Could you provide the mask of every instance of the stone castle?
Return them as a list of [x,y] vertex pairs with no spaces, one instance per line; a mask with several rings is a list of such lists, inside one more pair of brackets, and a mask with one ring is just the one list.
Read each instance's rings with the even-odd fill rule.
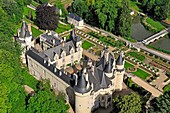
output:
[[[80,37],[76,35],[74,30],[70,32],[70,37],[67,41],[65,38],[61,38],[54,32],[45,33],[40,36],[40,40],[38,44],[38,50],[32,41],[32,37],[29,35],[29,41],[21,35],[22,27],[26,25],[24,22],[20,30],[18,32],[18,40],[23,40],[23,47],[29,48],[24,52],[26,55],[26,62],[30,72],[33,76],[39,80],[44,79],[50,80],[51,87],[57,92],[61,92],[65,93],[66,97],[66,101],[70,103],[76,113],[90,113],[100,107],[104,107],[105,108],[109,107],[112,103],[112,94],[116,91],[122,91],[124,72],[125,74],[124,63],[124,57],[121,52],[117,59],[114,58],[114,54],[109,52],[106,48],[101,52],[101,56],[99,61],[93,61],[89,58],[87,56],[83,56],[82,51],[83,53],[82,42]],[[78,68],[74,65],[79,65],[79,68]],[[28,32],[28,27],[24,27],[27,29]]]

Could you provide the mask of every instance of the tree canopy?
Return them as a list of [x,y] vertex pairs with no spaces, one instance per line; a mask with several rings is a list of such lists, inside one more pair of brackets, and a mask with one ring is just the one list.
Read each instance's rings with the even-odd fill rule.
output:
[[170,4],[170,0],[144,0],[142,1],[143,7],[144,10],[152,15],[157,19],[161,19],[162,20],[167,18],[170,14],[170,6],[169,8]]
[[113,106],[114,108],[113,113],[115,112],[122,113],[140,113],[142,110],[142,103],[140,99],[140,96],[136,95],[138,94],[132,93],[127,95],[126,95],[122,97],[120,96],[116,97],[113,101]]
[[37,26],[41,29],[46,30],[55,30],[57,28],[58,22],[58,16],[56,12],[56,7],[54,6],[49,6],[46,4],[41,4],[43,5],[39,5],[36,9],[36,18],[35,22]]
[[162,95],[154,100],[151,101],[151,106],[149,110],[150,113],[156,113],[154,112],[159,113],[168,113],[170,110],[170,106],[169,108],[170,104],[170,93],[169,95],[170,92],[166,92],[166,93]]

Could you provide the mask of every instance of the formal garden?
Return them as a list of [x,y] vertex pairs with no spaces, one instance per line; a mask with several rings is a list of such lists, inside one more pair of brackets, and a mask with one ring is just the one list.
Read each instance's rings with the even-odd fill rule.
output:
[[144,61],[145,60],[145,56],[142,55],[136,52],[128,52],[127,54],[141,61]]
[[83,40],[82,47],[83,49],[87,50],[95,45],[89,42],[90,41],[85,40],[84,42]]
[[143,70],[139,68],[135,68],[133,64],[129,63],[126,61],[125,64],[125,69],[129,72],[130,72],[135,75],[139,77],[144,80],[146,80],[146,78],[150,76],[150,74]]

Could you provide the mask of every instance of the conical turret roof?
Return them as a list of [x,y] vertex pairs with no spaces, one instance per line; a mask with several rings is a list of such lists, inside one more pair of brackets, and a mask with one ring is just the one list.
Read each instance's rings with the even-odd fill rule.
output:
[[102,73],[102,76],[100,86],[103,88],[107,88],[107,86],[106,77],[104,73]]
[[123,54],[122,51],[116,61],[116,65],[123,65],[124,57],[123,59]]
[[87,82],[85,78],[84,74],[79,73],[81,74],[80,75],[76,86],[75,85],[75,90],[80,93],[84,93],[88,92],[87,86]]

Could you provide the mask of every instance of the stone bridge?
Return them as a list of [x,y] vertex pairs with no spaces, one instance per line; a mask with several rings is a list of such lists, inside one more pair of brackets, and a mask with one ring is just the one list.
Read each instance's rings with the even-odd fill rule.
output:
[[154,42],[154,41],[159,39],[163,37],[170,32],[170,27],[168,28],[167,28],[163,30],[156,34],[155,34],[148,38],[143,40],[142,42],[144,45],[148,45],[150,43]]

